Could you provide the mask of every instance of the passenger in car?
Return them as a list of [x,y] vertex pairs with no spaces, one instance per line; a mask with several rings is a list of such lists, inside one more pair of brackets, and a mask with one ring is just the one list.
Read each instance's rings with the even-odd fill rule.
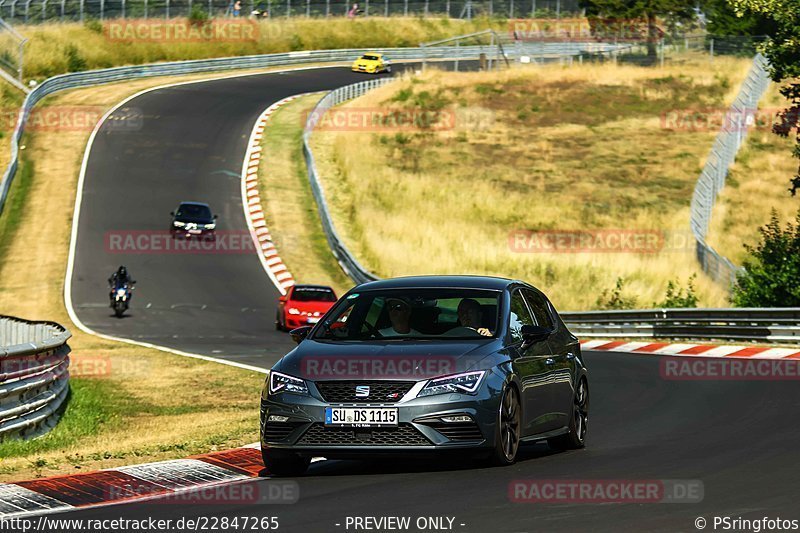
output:
[[412,310],[409,303],[402,299],[396,298],[389,298],[386,302],[389,318],[391,322],[392,326],[378,330],[383,337],[405,336],[418,336],[422,334],[410,327],[410,321]]

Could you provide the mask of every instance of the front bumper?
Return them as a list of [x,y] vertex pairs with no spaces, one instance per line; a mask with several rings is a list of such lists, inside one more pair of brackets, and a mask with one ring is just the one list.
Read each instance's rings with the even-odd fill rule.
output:
[[316,317],[305,315],[293,315],[286,313],[284,319],[285,324],[288,329],[293,329],[305,326],[313,326],[318,322],[322,315]]
[[215,229],[199,229],[187,230],[183,228],[179,228],[171,227],[170,232],[172,238],[177,239],[186,240],[190,239],[212,241],[216,239]]
[[[323,456],[329,458],[361,457],[372,455],[400,455],[447,451],[487,450],[493,446],[502,380],[490,371],[476,396],[450,393],[420,398],[404,399],[396,403],[326,403],[313,382],[308,382],[309,396],[304,396],[287,393],[261,398],[261,444],[263,449],[278,449],[306,456]],[[325,409],[332,406],[394,407],[398,409],[398,427],[350,428],[325,427]],[[472,423],[448,423],[438,419],[445,415],[470,415]],[[270,415],[289,417],[285,422],[268,421]],[[494,380],[500,381],[500,387],[490,382]]]

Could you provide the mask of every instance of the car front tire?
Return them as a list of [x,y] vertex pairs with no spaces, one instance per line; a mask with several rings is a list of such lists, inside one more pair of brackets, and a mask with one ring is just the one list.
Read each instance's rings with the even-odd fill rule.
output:
[[573,403],[568,432],[560,436],[548,439],[548,444],[551,448],[558,449],[580,449],[585,447],[585,442],[588,424],[589,398],[589,391],[587,382],[585,378],[581,378],[578,386],[574,394]]
[[497,421],[497,428],[495,432],[495,444],[492,456],[492,462],[498,466],[507,466],[515,463],[520,444],[521,424],[521,410],[519,398],[519,394],[514,386],[505,386],[498,410]]
[[280,450],[270,449],[266,449],[262,447],[262,459],[267,470],[267,474],[278,477],[289,477],[302,475],[306,472],[310,464],[310,458],[305,458],[293,453]]

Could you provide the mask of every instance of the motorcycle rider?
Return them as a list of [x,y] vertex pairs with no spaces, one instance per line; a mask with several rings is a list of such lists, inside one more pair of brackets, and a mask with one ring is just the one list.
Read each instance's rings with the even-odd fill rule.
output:
[[[132,278],[124,265],[121,265],[111,276],[108,280],[110,288],[111,305],[113,306],[114,296],[114,292],[119,288],[133,288],[132,286],[136,283]],[[128,298],[132,298],[132,291],[130,291]]]

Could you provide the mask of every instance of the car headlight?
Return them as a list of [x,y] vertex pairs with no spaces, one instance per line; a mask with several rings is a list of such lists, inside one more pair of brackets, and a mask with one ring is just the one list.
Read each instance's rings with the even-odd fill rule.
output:
[[177,221],[173,221],[173,226],[176,227],[185,227],[186,224],[183,222]]
[[212,230],[215,229],[216,225],[213,223],[209,224],[205,224],[204,228],[208,230]]
[[308,394],[308,389],[304,380],[280,373],[279,372],[271,371],[269,377],[269,393],[274,394],[284,392],[299,394]]
[[484,371],[472,371],[429,380],[416,397],[421,397],[439,394],[450,393],[476,394],[486,372]]
[[288,312],[290,315],[297,315],[302,314],[300,313],[302,312],[295,308],[290,308],[289,307]]

